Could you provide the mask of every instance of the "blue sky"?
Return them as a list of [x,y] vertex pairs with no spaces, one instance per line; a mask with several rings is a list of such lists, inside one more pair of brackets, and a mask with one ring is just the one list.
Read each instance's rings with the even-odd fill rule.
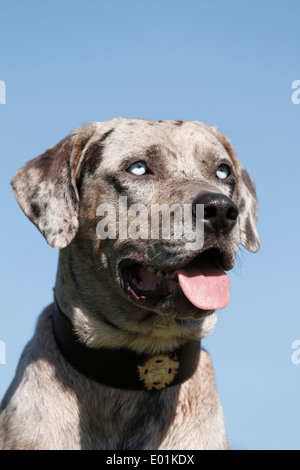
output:
[[52,299],[58,253],[48,246],[36,228],[26,219],[15,201],[9,182],[18,167],[56,143],[77,126],[94,120],[103,121],[115,116],[144,118],[156,120],[170,119],[199,120],[219,127],[232,141],[239,157],[255,181],[260,205],[259,229],[262,250],[256,255],[241,250],[236,267],[230,274],[232,286],[230,305],[221,311],[215,332],[203,343],[212,355],[218,388],[224,410],[230,446],[237,449],[300,449],[300,365],[292,363],[292,342],[300,340],[299,277],[299,242],[300,106],[292,103],[292,82],[300,79],[299,40],[300,5],[298,0],[241,2],[237,1],[154,0],[150,2],[113,0],[61,1],[43,2],[30,0],[1,2],[1,46],[0,79],[6,83],[6,104],[0,104],[1,225],[0,240],[1,267],[0,278],[1,300],[0,339],[6,346],[6,364],[0,364],[0,397],[4,393],[13,376],[22,349],[32,335],[38,314]]

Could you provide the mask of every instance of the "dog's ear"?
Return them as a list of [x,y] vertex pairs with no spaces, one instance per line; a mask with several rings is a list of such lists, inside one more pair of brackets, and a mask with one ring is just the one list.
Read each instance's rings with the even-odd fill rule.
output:
[[83,150],[95,131],[96,125],[92,123],[87,126],[80,127],[57,144],[36,158],[30,161],[17,171],[11,182],[17,201],[24,212],[45,237],[49,245],[55,248],[64,248],[70,243],[77,233],[78,225],[79,198],[76,183],[76,173]]
[[245,248],[254,253],[258,251],[260,247],[260,241],[256,226],[258,215],[258,205],[255,187],[255,185],[252,179],[242,164],[239,164],[239,172],[240,176],[239,187],[239,215],[241,238],[242,243]]
[[252,179],[242,164],[239,162],[232,145],[231,141],[215,127],[211,127],[211,129],[232,159],[238,175],[238,179],[236,188],[237,200],[236,202],[239,208],[239,220],[241,243],[246,249],[254,253],[258,251],[260,246],[260,241],[256,226],[258,215],[258,203],[256,193],[255,185]]

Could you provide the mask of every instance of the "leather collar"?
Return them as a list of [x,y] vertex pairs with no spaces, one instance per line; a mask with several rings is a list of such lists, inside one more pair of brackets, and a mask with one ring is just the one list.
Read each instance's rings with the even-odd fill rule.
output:
[[170,352],[154,355],[138,354],[127,349],[91,349],[81,342],[74,331],[72,323],[60,308],[57,301],[55,301],[53,315],[53,329],[56,342],[64,358],[80,373],[101,384],[116,388],[130,390],[161,390],[168,387],[180,384],[191,378],[197,368],[200,352],[200,341],[191,341]]

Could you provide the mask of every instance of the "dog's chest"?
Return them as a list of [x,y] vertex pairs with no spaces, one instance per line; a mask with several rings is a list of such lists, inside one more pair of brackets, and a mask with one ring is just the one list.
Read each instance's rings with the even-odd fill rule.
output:
[[83,449],[102,449],[129,450],[154,449],[158,448],[175,416],[178,391],[176,386],[167,390],[151,392],[132,392],[109,389],[103,386],[101,393],[98,397],[98,406],[93,406],[94,414],[90,414],[91,400],[88,396],[80,401],[81,431],[81,443]]

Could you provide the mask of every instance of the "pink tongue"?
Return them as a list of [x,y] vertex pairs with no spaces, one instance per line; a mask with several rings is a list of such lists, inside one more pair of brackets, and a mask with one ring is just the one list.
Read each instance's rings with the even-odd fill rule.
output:
[[177,271],[179,283],[184,294],[190,302],[198,308],[205,310],[210,310],[221,309],[227,306],[229,302],[230,292],[230,280],[226,273],[212,263],[206,262],[200,266],[191,265]]

